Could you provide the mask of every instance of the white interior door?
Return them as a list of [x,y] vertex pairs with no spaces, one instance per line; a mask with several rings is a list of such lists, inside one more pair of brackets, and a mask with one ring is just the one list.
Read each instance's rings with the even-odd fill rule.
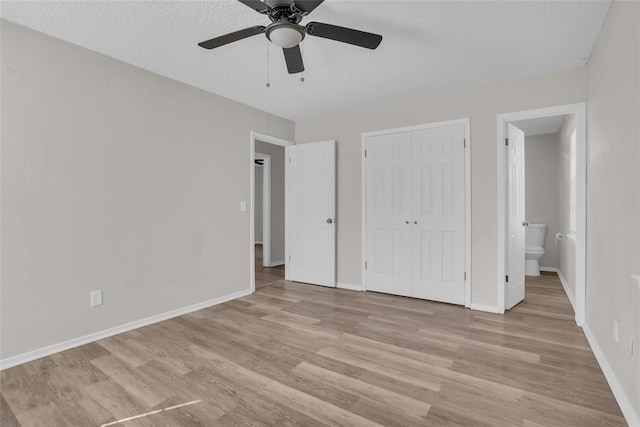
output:
[[335,174],[336,160],[335,141],[328,141],[288,146],[285,149],[286,164],[285,169],[285,201],[286,206],[285,213],[287,236],[286,241],[288,261],[287,280],[334,287],[336,283],[336,187]]
[[412,132],[412,151],[413,173],[412,198],[413,202],[412,217],[412,294],[415,297],[457,304],[465,304],[466,227],[465,194],[465,125],[451,125]]
[[525,212],[524,154],[524,131],[508,123],[507,133],[508,137],[507,154],[507,207],[508,229],[506,247],[506,261],[505,308],[510,309],[524,299],[525,293]]
[[367,214],[366,235],[366,249],[367,253],[366,280],[368,290],[402,295],[411,296],[411,152],[411,132],[369,137],[366,144],[367,155],[365,160],[366,170],[366,210]]

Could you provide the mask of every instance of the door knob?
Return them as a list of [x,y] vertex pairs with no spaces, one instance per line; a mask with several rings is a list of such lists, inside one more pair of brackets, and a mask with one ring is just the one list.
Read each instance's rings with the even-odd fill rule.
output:
[[528,227],[529,225],[529,223],[524,221],[522,223],[523,228],[524,227]]
[[326,222],[329,224],[332,224],[333,222],[333,221],[330,217],[329,220],[328,218]]
[[410,221],[406,221],[406,224],[410,224]]

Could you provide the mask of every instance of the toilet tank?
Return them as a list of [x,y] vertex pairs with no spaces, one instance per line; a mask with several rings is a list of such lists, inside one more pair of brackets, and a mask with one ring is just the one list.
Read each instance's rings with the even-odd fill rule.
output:
[[544,243],[546,227],[546,224],[529,224],[525,230],[525,246],[535,246],[544,247]]

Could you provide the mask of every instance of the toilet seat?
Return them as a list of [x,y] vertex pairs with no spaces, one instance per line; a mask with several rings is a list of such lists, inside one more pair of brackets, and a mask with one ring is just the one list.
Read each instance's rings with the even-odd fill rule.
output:
[[544,253],[544,248],[540,246],[525,246],[525,251],[526,253],[535,254],[540,254]]

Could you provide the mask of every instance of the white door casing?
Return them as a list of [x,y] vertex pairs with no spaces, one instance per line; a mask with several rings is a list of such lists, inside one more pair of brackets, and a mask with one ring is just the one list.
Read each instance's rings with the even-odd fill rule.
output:
[[288,280],[320,285],[335,287],[336,283],[336,149],[335,140],[289,146],[285,147],[285,213],[287,233]]
[[370,137],[367,141],[366,175],[367,247],[367,290],[411,296],[411,153],[412,148],[411,131],[388,135]]
[[365,181],[364,233],[365,269],[364,279],[367,290],[383,292],[459,304],[468,304],[465,273],[467,266],[467,179],[466,174],[465,123],[456,122],[364,136],[363,143],[365,151],[364,175]]
[[457,304],[465,304],[465,235],[466,229],[465,206],[465,130],[463,125],[452,125],[412,132],[412,146],[413,172],[412,199],[413,203],[412,216],[412,257],[413,261],[412,294],[415,297]]
[[525,196],[524,169],[524,131],[508,123],[507,128],[508,141],[506,161],[507,193],[507,211],[508,229],[506,247],[505,309],[510,309],[524,299],[525,293]]

